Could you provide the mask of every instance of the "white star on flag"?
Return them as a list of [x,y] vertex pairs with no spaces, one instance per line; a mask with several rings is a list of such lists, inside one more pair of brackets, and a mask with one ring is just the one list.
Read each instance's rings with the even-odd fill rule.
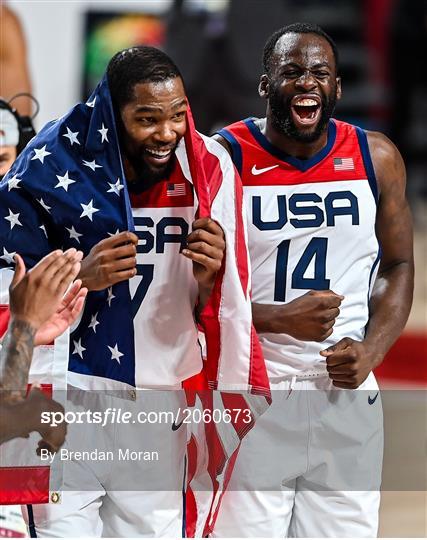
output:
[[91,161],[91,162],[84,160],[83,159],[83,164],[88,167],[95,171],[96,168],[102,168],[102,166],[97,164],[96,164],[95,160]]
[[88,101],[87,100],[86,105],[89,107],[93,108],[95,105],[96,99],[96,95],[92,101]]
[[94,333],[96,333],[96,326],[100,324],[98,320],[97,319],[98,313],[97,313],[91,317],[91,321],[88,327],[93,329]]
[[8,209],[9,211],[9,216],[6,216],[4,219],[10,222],[11,227],[11,231],[13,229],[15,225],[16,225],[22,226],[22,224],[19,220],[20,213],[15,214],[10,210],[12,209]]
[[111,303],[115,296],[112,291],[112,287],[109,287],[108,290],[108,295],[107,300],[109,307],[111,307]]
[[19,178],[16,175],[14,176],[8,180],[8,191],[10,191],[15,188],[20,189],[20,187],[18,184],[23,180]]
[[99,211],[99,209],[96,209],[93,205],[93,199],[87,204],[80,203],[82,204],[80,204],[83,209],[83,211],[81,215],[80,214],[80,218],[87,217],[92,221],[93,221],[93,214]]
[[119,196],[120,196],[120,191],[125,188],[124,187],[120,182],[120,179],[118,178],[116,183],[114,184],[108,182],[108,184],[110,187],[110,189],[106,192],[109,193],[114,193]]
[[109,142],[107,135],[108,130],[109,129],[105,127],[103,123],[102,122],[102,127],[98,130],[97,130],[101,135],[102,138],[101,143],[105,141],[108,142]]
[[46,150],[46,146],[45,144],[42,148],[38,149],[34,149],[35,155],[30,159],[32,160],[36,160],[36,159],[40,160],[41,163],[44,164],[44,158],[49,155],[51,155],[51,153],[47,151]]
[[81,339],[80,339],[77,341],[73,340],[74,347],[73,354],[78,354],[83,360],[83,351],[87,350],[81,344]]
[[39,229],[43,230],[44,234],[45,234],[46,238],[48,237],[46,229],[44,224],[40,226],[39,225]]
[[63,136],[68,138],[72,147],[74,143],[80,145],[80,143],[77,138],[79,132],[73,132],[67,127],[66,126],[67,132],[66,134],[63,134]]
[[6,261],[7,263],[12,264],[14,261],[14,256],[16,253],[17,252],[13,252],[9,253],[3,246],[3,254],[0,258]]
[[53,187],[58,188],[62,187],[67,193],[68,191],[68,186],[71,184],[77,182],[74,180],[69,178],[69,171],[67,170],[64,176],[56,175],[57,179],[59,180],[58,184]]
[[108,232],[107,234],[111,237],[116,235],[120,233],[119,229],[117,229],[116,232],[112,233]]
[[39,202],[39,203],[46,211],[50,213],[51,207],[48,206],[43,200],[43,198],[40,199],[36,201]]
[[118,349],[118,347],[117,342],[114,347],[112,347],[108,346],[109,349],[111,353],[111,360],[116,360],[120,365],[120,357],[124,356]]
[[79,237],[84,235],[82,233],[78,233],[75,229],[74,226],[70,226],[72,227],[70,228],[65,227],[68,232],[69,232],[70,238],[76,240],[79,244],[80,242]]

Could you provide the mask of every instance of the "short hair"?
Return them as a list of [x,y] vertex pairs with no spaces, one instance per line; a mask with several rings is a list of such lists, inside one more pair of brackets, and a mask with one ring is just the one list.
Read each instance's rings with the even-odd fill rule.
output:
[[107,78],[111,96],[114,106],[121,108],[134,99],[134,88],[136,84],[147,82],[162,82],[172,78],[182,77],[178,68],[168,55],[156,48],[148,46],[136,46],[121,51],[115,54],[110,61],[107,68]]
[[338,67],[339,59],[337,46],[332,38],[321,28],[317,25],[309,23],[294,23],[283,27],[275,32],[268,38],[263,51],[263,65],[265,73],[269,74],[272,67],[271,60],[275,47],[279,39],[284,35],[292,33],[301,34],[315,34],[325,39],[330,45],[332,49],[337,73],[338,71]]

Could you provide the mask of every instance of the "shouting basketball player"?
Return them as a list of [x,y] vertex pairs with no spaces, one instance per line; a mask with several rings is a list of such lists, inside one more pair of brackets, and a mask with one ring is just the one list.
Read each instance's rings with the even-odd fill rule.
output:
[[369,132],[331,117],[341,94],[337,49],[331,38],[316,25],[294,24],[272,34],[264,49],[264,71],[259,84],[259,95],[267,101],[266,118],[240,121],[220,131],[216,138],[230,151],[242,178],[249,217],[248,233],[252,270],[254,322],[261,339],[274,396],[273,404],[244,442],[213,535],[220,536],[371,537],[377,535],[383,435],[381,403],[373,371],[403,329],[410,311],[413,288],[412,220],[405,196],[405,167],[396,147],[381,133]]

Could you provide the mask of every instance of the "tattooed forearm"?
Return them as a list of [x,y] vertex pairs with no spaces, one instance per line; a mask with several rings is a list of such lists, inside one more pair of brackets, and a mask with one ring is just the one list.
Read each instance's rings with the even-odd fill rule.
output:
[[19,400],[25,398],[29,371],[33,352],[35,331],[30,324],[23,320],[11,320],[8,331],[3,341],[3,346],[0,352],[0,381],[1,399],[3,403],[11,403]]

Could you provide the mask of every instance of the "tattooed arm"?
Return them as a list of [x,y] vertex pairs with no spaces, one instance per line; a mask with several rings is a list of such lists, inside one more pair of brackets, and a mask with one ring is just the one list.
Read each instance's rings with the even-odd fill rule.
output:
[[9,289],[11,318],[8,331],[0,355],[0,387],[2,403],[11,403],[24,398],[26,393],[26,389],[36,333],[64,304],[63,298],[66,290],[79,271],[82,254],[73,248],[64,253],[58,250],[53,252],[40,261],[34,268],[27,273],[22,259],[19,255],[15,256],[16,266],[13,278]]
[[26,321],[12,319],[8,330],[3,342],[3,346],[0,352],[0,391],[2,391],[2,403],[8,403],[18,401],[25,398],[28,375],[32,357],[34,345],[35,329]]

